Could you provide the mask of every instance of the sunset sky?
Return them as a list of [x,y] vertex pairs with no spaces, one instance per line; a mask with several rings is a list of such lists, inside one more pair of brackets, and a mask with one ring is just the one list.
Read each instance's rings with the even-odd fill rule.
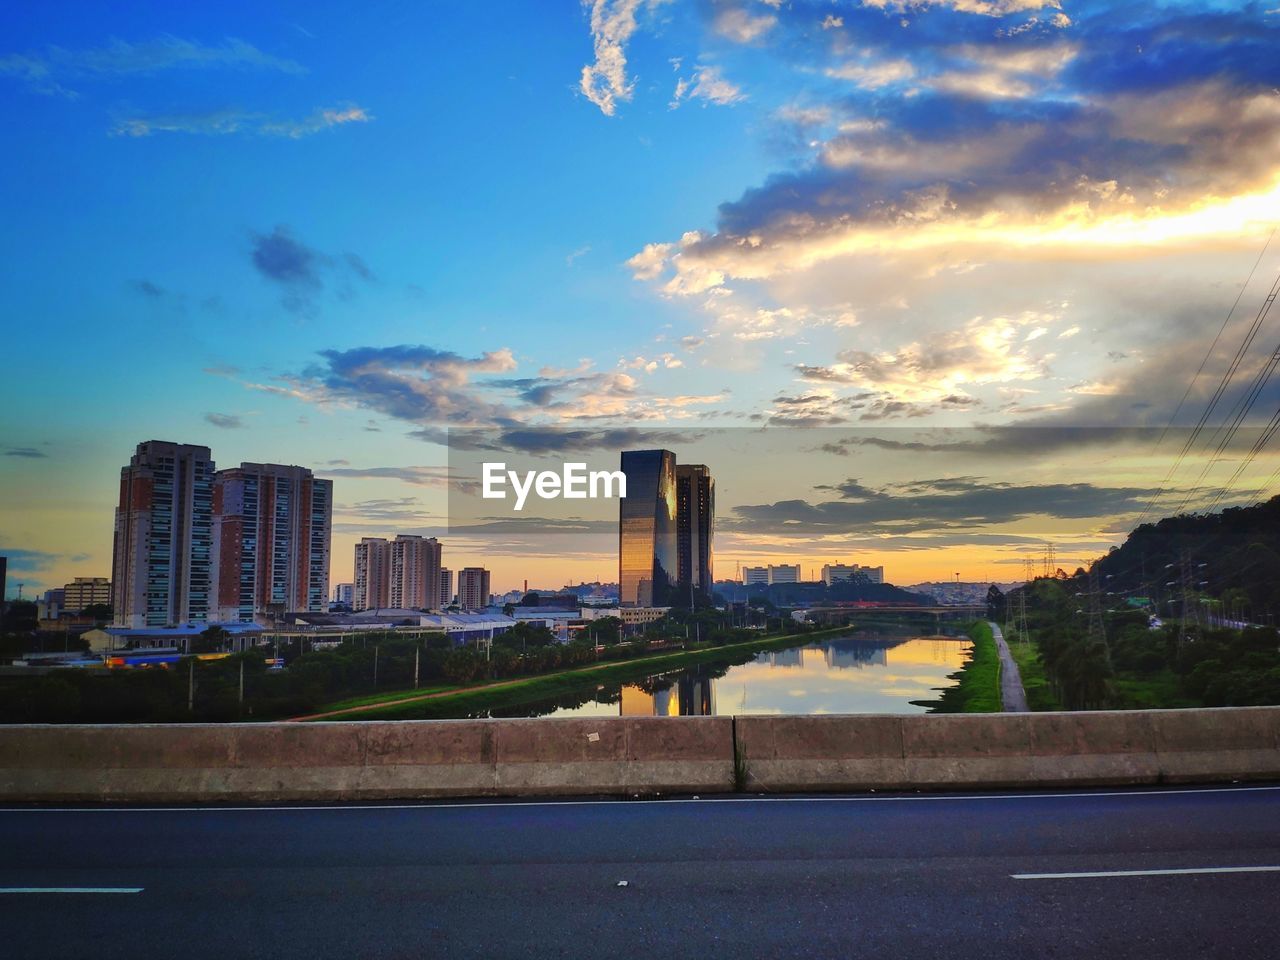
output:
[[[1280,266],[1280,5],[1012,0],[620,0],[438,3],[8,4],[0,15],[0,108],[8,122],[0,164],[0,292],[6,361],[0,406],[0,551],[27,596],[78,576],[108,576],[118,470],[144,439],[208,444],[220,468],[251,460],[302,464],[335,481],[333,582],[349,580],[358,536],[438,531],[448,566],[489,565],[496,589],[617,577],[611,535],[491,537],[448,529],[446,430],[481,427],[518,457],[614,458],[620,448],[662,446],[711,467],[718,481],[717,575],[730,578],[738,562],[883,563],[891,580],[1016,578],[1048,540],[1073,567],[1118,542],[1141,516],[1255,500],[1273,489],[1278,456],[1268,447],[1222,492],[1256,435],[1241,431],[1205,469],[1214,435],[1171,470],[1186,437],[1230,368],[1236,368],[1208,423],[1226,422],[1280,342],[1280,311],[1240,350]],[[1244,425],[1263,426],[1280,405],[1280,391],[1264,379]]]

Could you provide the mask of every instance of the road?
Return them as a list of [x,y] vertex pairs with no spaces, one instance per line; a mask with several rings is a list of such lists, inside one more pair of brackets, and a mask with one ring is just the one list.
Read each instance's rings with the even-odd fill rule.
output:
[[1010,650],[999,626],[993,622],[989,622],[998,651],[1001,664],[1000,680],[1003,709],[1004,712],[1028,712],[1029,708],[1017,663],[1013,660]]
[[1091,958],[1273,958],[1280,952],[1280,787],[1065,793],[1061,794],[868,796],[841,798],[756,798],[330,807],[0,810],[0,888],[80,888],[91,892],[0,892],[0,921],[7,958],[424,958],[648,957],[679,958],[876,957]]

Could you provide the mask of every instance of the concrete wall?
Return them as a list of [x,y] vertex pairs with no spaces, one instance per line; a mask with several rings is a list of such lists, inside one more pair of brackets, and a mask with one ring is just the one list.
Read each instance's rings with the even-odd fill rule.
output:
[[0,726],[0,799],[11,801],[41,800],[166,802],[197,801],[332,800],[555,794],[617,794],[727,790],[732,787],[732,718],[636,718],[239,724],[216,725]]
[[736,719],[737,744],[746,757],[749,790],[788,791],[1080,786],[1280,779],[1280,707],[1223,709],[913,716],[746,717]]
[[731,791],[735,748],[746,758],[748,792],[1081,786],[1280,779],[1280,707],[1199,710],[987,715],[544,719],[200,725],[0,726],[0,801],[120,801],[143,802],[385,799],[502,795],[704,793]]

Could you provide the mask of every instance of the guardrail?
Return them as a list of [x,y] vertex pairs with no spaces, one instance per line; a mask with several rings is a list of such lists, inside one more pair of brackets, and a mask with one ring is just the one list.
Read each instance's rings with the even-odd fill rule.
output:
[[35,725],[0,727],[0,802],[172,802],[326,800],[590,794],[615,795],[728,792],[736,788],[759,792],[1025,788],[1280,779],[1280,707],[991,715],[541,719],[197,725]]

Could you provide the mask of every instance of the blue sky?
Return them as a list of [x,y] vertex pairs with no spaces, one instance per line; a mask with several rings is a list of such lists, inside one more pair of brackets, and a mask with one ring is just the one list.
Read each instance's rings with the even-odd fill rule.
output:
[[[9,357],[0,408],[1,547],[32,586],[107,573],[116,475],[137,442],[157,437],[210,445],[219,464],[283,459],[341,472],[334,580],[345,579],[353,537],[434,524],[444,493],[428,474],[447,459],[433,439],[443,427],[849,426],[1164,425],[1277,219],[1280,14],[1262,4],[954,0],[805,3],[800,0],[595,0],[557,3],[39,5],[0,12],[0,108],[10,124],[0,163],[0,282]],[[785,555],[881,561],[853,531],[796,539]],[[777,488],[779,502],[849,478],[839,457],[815,464],[803,490]],[[720,556],[748,560],[779,549],[745,533],[725,537]],[[1078,536],[1086,553],[1112,534],[1118,517],[1103,510]],[[1192,396],[1208,395],[1234,344],[1229,337]],[[566,577],[589,576],[607,565],[599,557],[553,567]],[[992,472],[1031,485],[1045,480],[1025,462]],[[528,560],[492,562],[505,586]],[[1264,252],[1258,284],[1280,265],[1274,246]],[[1142,467],[1127,463],[1112,481],[1132,485]]]

